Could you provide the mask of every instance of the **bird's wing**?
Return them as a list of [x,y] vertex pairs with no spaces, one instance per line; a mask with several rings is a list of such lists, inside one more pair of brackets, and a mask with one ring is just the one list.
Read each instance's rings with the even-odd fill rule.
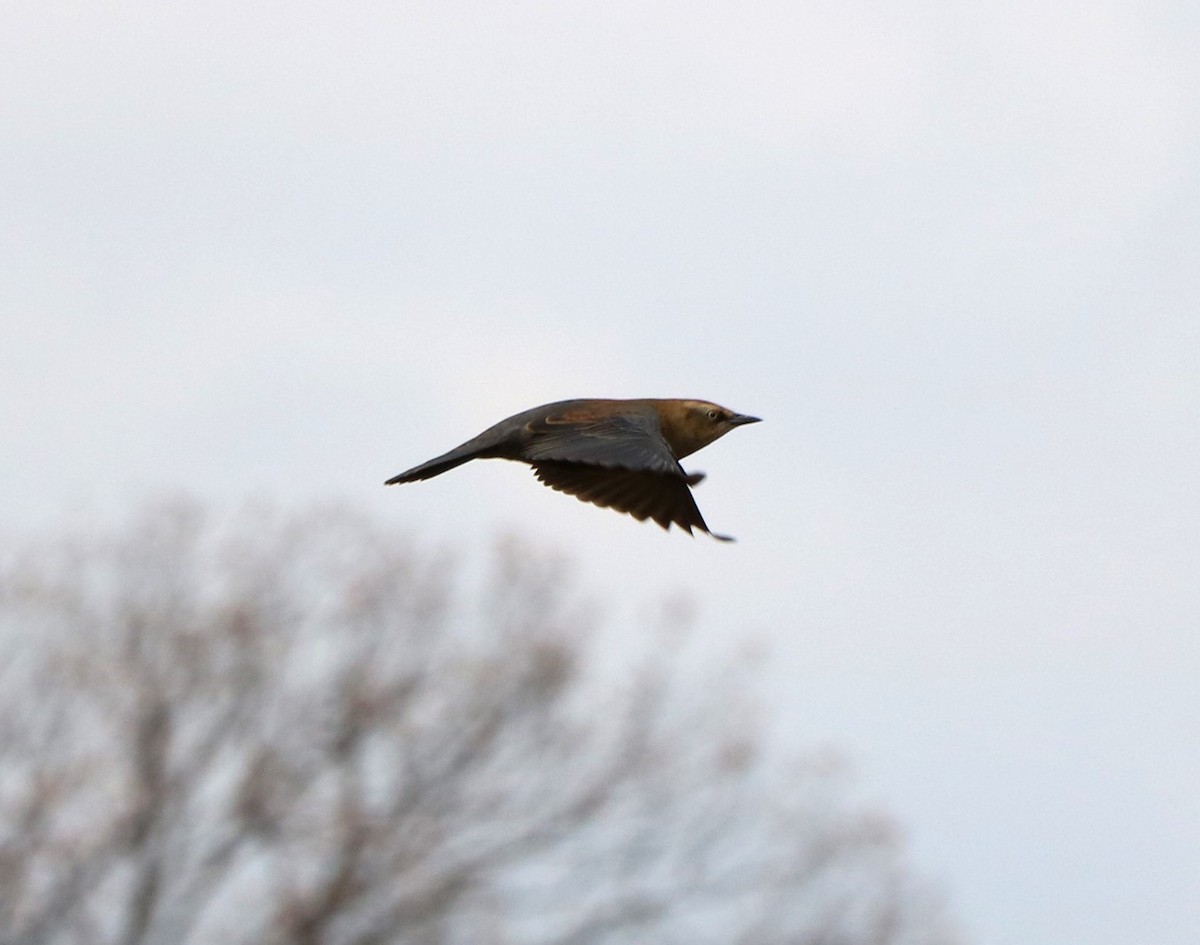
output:
[[662,433],[657,412],[652,408],[598,416],[587,407],[568,408],[528,422],[527,429],[532,435],[522,449],[522,458],[533,464],[549,461],[581,463],[616,469],[648,472],[682,479],[686,477]]
[[671,474],[614,468],[571,462],[547,460],[532,462],[537,478],[553,489],[575,496],[583,501],[629,514],[640,521],[650,518],[667,530],[673,523],[690,534],[696,527],[723,541],[733,540],[727,536],[717,535],[709,530],[690,491],[689,482],[699,481],[700,476],[681,477]]

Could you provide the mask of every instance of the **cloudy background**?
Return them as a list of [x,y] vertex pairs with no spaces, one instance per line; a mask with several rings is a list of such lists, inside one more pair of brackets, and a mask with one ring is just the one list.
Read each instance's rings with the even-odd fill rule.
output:
[[[260,494],[289,504],[340,496],[469,557],[512,528],[567,552],[618,628],[665,595],[691,595],[702,649],[766,654],[760,703],[783,747],[831,743],[852,757],[863,789],[905,824],[915,865],[942,882],[968,933],[981,945],[1195,945],[1200,918],[1200,16],[1188,2],[645,4],[5,3],[0,34],[0,405],[0,531],[38,530],[181,487],[221,504]],[[574,396],[696,396],[764,417],[688,463],[711,474],[697,495],[709,525],[741,539],[733,546],[666,533],[549,493],[521,466],[482,462],[423,485],[384,490],[382,480],[533,404]]]

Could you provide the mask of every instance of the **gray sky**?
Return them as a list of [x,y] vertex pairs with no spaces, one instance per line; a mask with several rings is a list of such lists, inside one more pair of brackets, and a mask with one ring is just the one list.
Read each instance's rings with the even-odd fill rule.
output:
[[[256,4],[6,4],[0,36],[0,225],[4,342],[0,349],[0,526],[37,528],[179,486],[214,499],[347,497],[435,542],[479,551],[496,531],[514,527],[576,555],[580,576],[620,615],[677,590],[697,596],[702,642],[716,654],[766,642],[771,659],[763,702],[786,744],[835,743],[855,760],[865,790],[905,822],[917,865],[941,880],[980,945],[1194,945],[1200,924],[1200,118],[1200,12],[1188,2],[945,3]],[[741,539],[734,547],[663,532],[549,493],[519,465],[479,462],[427,484],[384,490],[381,481],[529,405],[572,396],[696,396],[764,417],[688,463],[711,474],[697,495],[709,525]]]

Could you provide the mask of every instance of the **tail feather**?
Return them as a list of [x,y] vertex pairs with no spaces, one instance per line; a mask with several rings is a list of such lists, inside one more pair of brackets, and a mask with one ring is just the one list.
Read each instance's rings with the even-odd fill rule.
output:
[[432,478],[476,458],[477,453],[473,451],[463,453],[458,450],[454,450],[410,469],[387,480],[384,485],[404,483]]

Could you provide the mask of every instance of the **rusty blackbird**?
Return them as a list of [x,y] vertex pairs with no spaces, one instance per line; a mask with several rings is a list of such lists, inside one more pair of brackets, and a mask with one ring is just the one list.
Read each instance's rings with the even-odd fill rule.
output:
[[552,488],[599,506],[630,514],[639,521],[650,518],[667,530],[672,523],[691,533],[695,527],[725,542],[733,539],[710,532],[689,489],[704,479],[704,473],[686,473],[678,462],[738,426],[758,422],[759,418],[736,413],[711,402],[686,399],[577,399],[546,404],[511,416],[452,450],[386,480],[388,485],[432,478],[475,458],[499,458],[529,462],[540,481]]

